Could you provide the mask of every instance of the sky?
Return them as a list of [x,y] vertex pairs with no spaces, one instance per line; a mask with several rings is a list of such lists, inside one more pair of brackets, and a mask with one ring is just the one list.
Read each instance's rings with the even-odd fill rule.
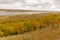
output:
[[49,10],[56,11],[60,11],[60,2],[59,4],[60,0],[11,0],[13,1],[9,0],[0,0],[0,9],[14,9],[19,10],[17,9],[22,10]]

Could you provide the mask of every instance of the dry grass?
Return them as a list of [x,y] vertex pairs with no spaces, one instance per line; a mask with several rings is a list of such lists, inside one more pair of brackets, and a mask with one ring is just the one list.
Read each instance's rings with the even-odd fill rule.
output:
[[[29,32],[19,35],[7,37],[0,38],[0,40],[60,40],[60,31],[59,31],[56,29],[57,30],[53,29],[54,30],[42,29],[44,30],[37,29],[37,30]],[[60,29],[59,28],[59,30],[60,30]]]
[[[40,28],[37,29],[33,31],[26,32],[22,34],[14,35],[14,36],[7,36],[7,37],[0,38],[0,40],[60,40],[60,24],[58,24],[59,26],[55,28],[52,25],[53,28],[49,28],[50,26],[47,27],[45,28],[40,29]],[[48,16],[49,14],[43,14],[43,15],[39,15],[39,14],[33,16],[33,15],[16,15],[16,16],[10,16],[8,18],[6,17],[5,19],[4,18],[2,19],[3,21],[10,20],[10,19],[15,19],[15,20],[20,18],[21,19],[22,18],[23,19],[27,18],[27,19],[31,19],[31,18],[39,18],[39,17],[44,16],[45,17],[47,15]],[[55,17],[59,19],[60,16]],[[45,15],[45,16],[44,15]],[[51,15],[52,16],[52,15]],[[55,15],[54,15],[55,16]],[[7,19],[6,19],[7,18]],[[4,20],[3,19],[4,19]],[[55,19],[54,19],[55,20]],[[58,22],[59,23],[59,22]]]

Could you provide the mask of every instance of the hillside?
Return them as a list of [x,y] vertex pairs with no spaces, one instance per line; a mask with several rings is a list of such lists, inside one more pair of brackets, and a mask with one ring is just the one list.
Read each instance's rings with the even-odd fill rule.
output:
[[60,40],[60,32],[57,31],[59,30],[54,29],[52,30],[48,29],[50,30],[46,29],[44,29],[40,30],[42,29],[38,29],[34,31],[27,32],[23,34],[13,36],[9,36],[1,38],[0,39],[1,40]]
[[11,16],[0,16],[0,38],[1,36],[0,40],[21,40],[19,39],[24,40],[60,40],[60,13],[55,13],[57,14],[52,13],[50,14],[47,13],[43,14],[24,14]]

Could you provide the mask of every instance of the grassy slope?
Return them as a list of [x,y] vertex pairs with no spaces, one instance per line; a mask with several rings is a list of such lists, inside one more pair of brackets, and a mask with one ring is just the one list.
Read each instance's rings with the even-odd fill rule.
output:
[[[26,32],[27,33],[21,34],[22,35],[10,36],[10,37],[3,37],[3,38],[0,38],[0,40],[60,40],[60,28],[57,28],[57,29],[50,29],[50,28],[49,29],[36,29],[35,31]],[[29,17],[27,16],[26,15],[24,16],[24,15],[22,15],[23,18]],[[13,18],[15,17],[16,18],[16,16],[12,17]],[[35,17],[39,17],[39,16],[35,16]],[[19,16],[17,15],[18,18]],[[30,17],[32,17],[31,15]],[[2,20],[4,20],[2,19]],[[34,16],[33,17],[34,17]]]
[[52,29],[54,30],[50,30],[44,29],[43,30],[37,29],[37,30],[29,32],[19,35],[18,35],[7,37],[0,38],[0,40],[60,40],[60,32],[57,32],[59,31]]

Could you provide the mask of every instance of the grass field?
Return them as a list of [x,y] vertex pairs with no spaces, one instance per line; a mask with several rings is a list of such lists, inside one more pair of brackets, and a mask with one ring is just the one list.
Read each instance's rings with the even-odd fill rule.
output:
[[[19,37],[22,37],[21,40],[58,40],[58,38],[60,38],[60,13],[59,13],[58,14],[56,13],[55,15],[54,13],[48,14],[47,12],[46,14],[25,14],[23,15],[21,14],[21,15],[14,15],[14,16],[0,16],[0,37],[8,37],[9,38],[8,36],[19,35],[12,39],[11,40],[15,40],[16,37],[18,38],[16,40],[19,40],[20,38]],[[6,39],[6,40],[9,40],[9,39]],[[27,38],[25,39],[25,38]],[[26,36],[27,35],[27,36]],[[12,37],[11,37],[12,38]],[[35,38],[34,38],[35,37]],[[60,40],[60,39],[59,40]]]

